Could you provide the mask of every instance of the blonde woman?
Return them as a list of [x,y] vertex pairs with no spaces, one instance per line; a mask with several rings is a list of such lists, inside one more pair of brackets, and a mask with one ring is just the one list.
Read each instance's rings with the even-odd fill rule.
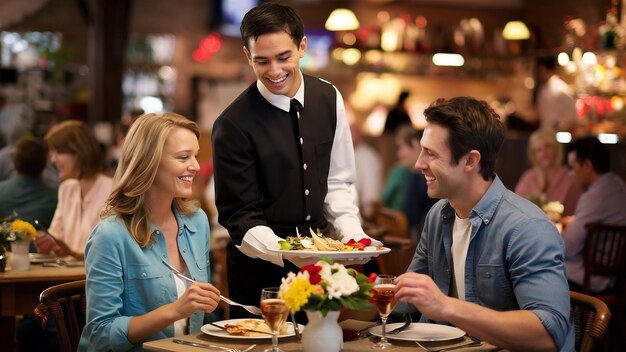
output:
[[541,205],[551,201],[558,201],[564,205],[564,211],[563,215],[572,215],[575,210],[578,199],[581,193],[580,187],[577,184],[573,175],[563,163],[563,148],[556,140],[554,132],[549,130],[537,130],[530,136],[527,151],[532,167],[521,176],[515,189],[515,193],[533,201],[538,204]]
[[87,125],[79,121],[65,121],[51,128],[45,137],[49,150],[50,161],[57,169],[61,182],[58,192],[58,201],[54,215],[48,231],[52,236],[37,236],[35,242],[40,253],[48,253],[53,252],[62,257],[69,255],[79,260],[84,259],[84,250],[87,239],[91,231],[100,219],[100,214],[112,187],[112,179],[102,173],[104,169],[104,156],[102,148]]
[[[192,200],[192,182],[198,171],[199,132],[195,123],[175,113],[149,114],[140,116],[132,126],[122,147],[120,161],[114,177],[113,190],[107,201],[104,217],[91,234],[86,246],[87,296],[87,316],[78,351],[115,351],[140,350],[144,341],[176,336],[199,331],[205,314],[215,310],[219,301],[219,291],[210,284],[209,249],[209,226],[206,214]],[[165,263],[171,265],[195,280],[192,284],[182,280],[173,274]]]

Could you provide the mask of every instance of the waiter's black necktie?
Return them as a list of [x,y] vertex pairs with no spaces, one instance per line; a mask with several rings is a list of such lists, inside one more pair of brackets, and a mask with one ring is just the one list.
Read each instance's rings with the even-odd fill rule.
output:
[[300,106],[301,106],[298,100],[294,98],[290,100],[290,115],[295,118],[296,122],[298,119],[298,111],[300,110]]
[[294,134],[297,140],[299,139],[300,132],[299,131],[299,123],[298,118],[299,120],[298,112],[301,108],[301,106],[298,100],[296,99],[291,99],[290,102],[290,110],[289,112],[292,119],[292,123]]

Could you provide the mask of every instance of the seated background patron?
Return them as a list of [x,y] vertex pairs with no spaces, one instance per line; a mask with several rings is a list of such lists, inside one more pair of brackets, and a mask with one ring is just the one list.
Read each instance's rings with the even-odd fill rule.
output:
[[62,257],[69,255],[79,260],[83,259],[86,240],[94,226],[98,223],[105,201],[111,190],[112,179],[102,173],[104,166],[104,153],[89,127],[80,121],[66,121],[52,127],[46,135],[45,139],[48,145],[51,162],[57,168],[59,176],[62,182],[58,191],[58,201],[53,219],[48,231],[53,237],[42,235],[37,236],[35,240],[39,252],[44,253],[53,252]]
[[534,202],[539,206],[552,201],[558,201],[564,205],[563,215],[573,215],[581,190],[574,176],[563,163],[563,147],[556,139],[554,131],[546,130],[537,130],[531,134],[528,144],[527,154],[532,167],[524,172],[520,178],[515,188],[515,193]]
[[[592,223],[598,223],[618,225],[626,225],[626,212],[623,205],[626,200],[626,190],[623,180],[616,175],[610,172],[610,156],[606,147],[596,137],[587,137],[573,141],[568,147],[568,162],[573,171],[580,186],[584,191],[578,202],[574,216],[563,219],[564,225],[564,231],[563,235],[566,249],[565,261],[571,290],[580,291],[582,287],[584,276],[584,264],[583,253],[587,234],[586,225]],[[599,292],[609,289],[613,286],[615,280],[610,278],[591,276],[591,291]]]
[[44,183],[42,179],[42,173],[47,163],[47,149],[44,142],[34,137],[23,137],[16,144],[12,154],[13,165],[18,175],[0,183],[0,219],[11,215],[15,211],[18,217],[32,223],[37,219],[41,226],[48,227],[55,211],[57,200],[57,190]]

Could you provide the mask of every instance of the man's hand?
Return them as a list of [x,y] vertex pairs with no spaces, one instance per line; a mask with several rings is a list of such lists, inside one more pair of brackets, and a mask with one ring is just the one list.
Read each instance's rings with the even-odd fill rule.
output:
[[437,286],[429,276],[411,272],[400,275],[396,280],[396,289],[395,300],[409,303],[413,305],[424,315],[433,320],[440,321],[447,321],[445,309],[451,305],[447,304],[454,299],[445,295]]

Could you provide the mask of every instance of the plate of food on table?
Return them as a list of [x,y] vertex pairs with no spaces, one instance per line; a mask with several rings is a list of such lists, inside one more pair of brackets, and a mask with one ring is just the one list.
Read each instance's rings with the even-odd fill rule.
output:
[[[272,339],[271,331],[269,327],[263,319],[230,319],[207,324],[201,327],[201,331],[206,334],[211,336],[234,339]],[[285,322],[280,328],[278,338],[294,336],[295,334],[293,324],[290,322]],[[304,326],[299,324],[300,331],[304,330]]]
[[390,249],[383,246],[372,246],[370,238],[364,238],[357,241],[352,239],[345,243],[331,238],[322,234],[319,230],[315,233],[311,228],[308,236],[300,235],[296,230],[296,236],[288,236],[283,240],[279,241],[280,249],[268,249],[276,253],[281,253],[285,259],[296,258],[309,258],[313,260],[325,257],[332,259],[335,261],[354,262],[354,264],[362,264],[372,258],[390,252]]

